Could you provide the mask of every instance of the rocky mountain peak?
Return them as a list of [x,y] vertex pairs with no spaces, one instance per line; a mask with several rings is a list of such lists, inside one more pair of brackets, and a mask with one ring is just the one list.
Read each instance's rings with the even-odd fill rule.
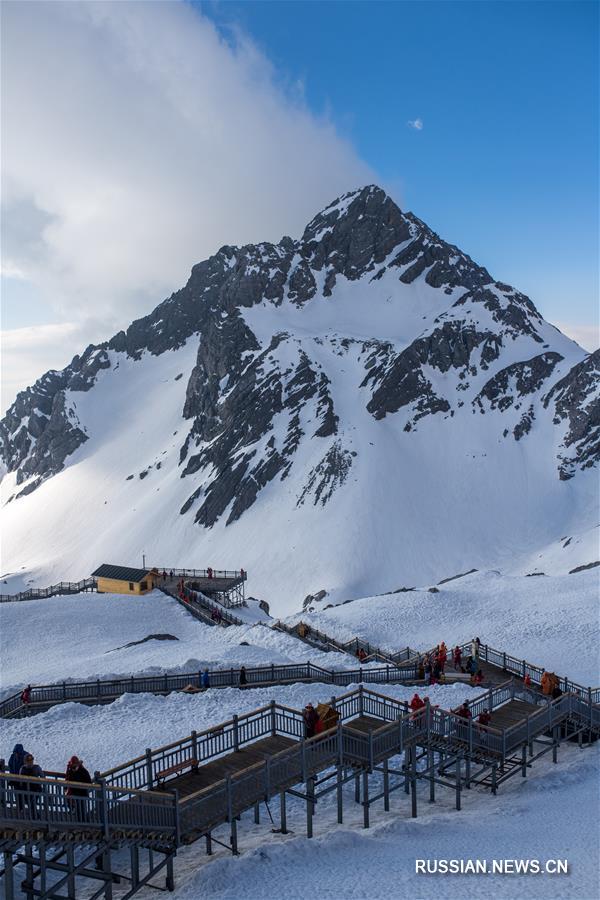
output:
[[409,441],[432,420],[459,418],[468,431],[468,416],[494,418],[493,431],[502,440],[524,441],[544,414],[562,428],[557,455],[563,480],[597,459],[597,362],[583,364],[581,351],[544,321],[528,298],[493,277],[457,247],[446,242],[411,212],[404,213],[379,186],[369,185],[341,196],[310,220],[300,238],[222,248],[194,266],[186,285],[104,344],[89,347],[61,372],[49,372],[19,395],[0,425],[1,457],[23,495],[66,466],[70,455],[93,437],[79,417],[75,396],[89,391],[119,365],[121,354],[134,360],[180,350],[191,343],[196,349],[194,366],[186,370],[185,395],[181,404],[182,435],[177,448],[178,475],[190,486],[180,511],[206,527],[239,519],[269,482],[291,478],[302,448],[308,469],[296,502],[325,504],[347,481],[356,464],[344,394],[348,392],[375,423],[386,418]]

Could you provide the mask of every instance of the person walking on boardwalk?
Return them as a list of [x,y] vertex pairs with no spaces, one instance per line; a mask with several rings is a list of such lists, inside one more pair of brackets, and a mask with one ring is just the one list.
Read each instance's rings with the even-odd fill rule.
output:
[[453,663],[455,671],[462,671],[462,649],[458,644],[453,651]]
[[547,696],[551,695],[553,687],[553,679],[551,674],[544,669],[541,678],[541,685],[542,693]]
[[481,685],[484,680],[484,676],[480,667],[476,673],[471,675],[471,682],[473,686],[477,686]]
[[[22,792],[18,801],[18,806],[32,819],[37,818],[37,808],[39,797],[42,791],[42,785],[38,783],[26,781],[20,783],[20,788]],[[41,767],[35,763],[33,755],[27,752],[24,759],[24,763],[21,767],[19,774],[25,776],[36,778],[43,778],[43,773]]]
[[[87,804],[86,799],[89,792],[88,788],[84,787],[77,787],[70,785],[66,791],[67,801],[72,813],[81,821],[86,819],[87,811]],[[91,785],[92,781],[89,771],[84,766],[82,761],[76,756],[72,756],[68,762],[65,774],[65,780],[69,782],[77,782]]]
[[445,666],[447,659],[447,648],[443,640],[439,646],[438,655],[438,659],[442,674],[445,670]]
[[423,665],[425,678],[430,682],[431,680],[432,667],[431,658],[429,653],[426,653],[424,659]]
[[209,671],[207,667],[203,673],[201,677],[201,687],[204,689],[208,689],[210,686],[210,680]]
[[419,694],[416,691],[409,704],[409,706],[413,713],[413,719],[417,716],[420,710],[424,708],[426,704],[424,700],[420,698]]
[[472,676],[474,676],[478,669],[478,664],[476,659],[474,656],[470,656],[466,664],[466,672]]
[[305,728],[305,738],[311,738],[315,736],[319,717],[311,702],[308,703],[303,712],[303,717]]
[[28,715],[31,701],[31,696],[32,688],[30,683],[22,692],[20,698],[23,705],[25,709],[25,714]]
[[468,700],[465,700],[461,706],[457,709],[453,711],[455,715],[468,720],[472,718],[471,712],[469,708]]
[[247,678],[245,666],[242,665],[240,669],[239,682],[240,687],[243,686],[247,685]]
[[480,642],[478,638],[473,638],[471,644],[471,654],[475,659],[478,663],[480,644]]
[[491,714],[489,710],[485,709],[478,717],[477,721],[479,725],[489,726],[491,719]]
[[22,744],[18,743],[15,746],[8,760],[8,764],[9,774],[18,775],[22,766],[24,765],[26,756],[28,755],[24,749]]

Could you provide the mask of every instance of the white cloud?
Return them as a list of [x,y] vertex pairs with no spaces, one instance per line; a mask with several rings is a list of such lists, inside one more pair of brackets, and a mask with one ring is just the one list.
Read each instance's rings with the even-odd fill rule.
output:
[[600,347],[600,325],[575,324],[562,322],[555,322],[556,326],[565,334],[577,342],[581,347],[589,352],[592,352]]
[[348,189],[373,180],[373,174],[331,124],[309,113],[297,88],[290,96],[280,89],[270,63],[245,36],[237,34],[232,45],[224,40],[210,21],[185,2],[85,3],[6,3],[3,7],[3,266],[34,283],[58,316],[73,324],[92,318],[108,323],[109,334],[145,312],[185,282],[191,266],[224,244],[278,239],[285,233],[296,235],[317,210]]
[[414,120],[409,120],[407,123],[408,126],[413,129],[419,131],[423,130],[423,121],[421,118],[417,118]]

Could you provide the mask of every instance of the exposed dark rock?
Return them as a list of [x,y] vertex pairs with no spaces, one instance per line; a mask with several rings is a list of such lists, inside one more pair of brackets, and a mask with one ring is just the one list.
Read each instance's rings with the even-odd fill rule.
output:
[[525,413],[523,413],[519,421],[513,429],[513,435],[516,441],[519,441],[522,437],[530,432],[535,417],[534,406],[530,405]]
[[578,566],[570,570],[568,574],[575,574],[579,572],[591,569],[600,566],[600,561],[596,561],[591,563]]
[[596,350],[569,371],[566,376],[556,383],[543,399],[545,408],[554,403],[554,415],[553,420],[555,424],[566,423],[567,428],[559,457],[559,477],[563,480],[567,480],[574,476],[577,469],[585,469],[597,464],[600,459],[600,394],[598,387],[600,380],[600,350]]
[[423,371],[423,366],[430,366],[445,374],[450,368],[463,369],[473,366],[472,357],[474,350],[481,348],[479,359],[489,361],[499,355],[502,338],[490,332],[478,332],[473,325],[461,321],[453,320],[444,323],[429,334],[419,338],[389,362],[371,366],[360,387],[373,383],[377,385],[366,408],[378,419],[412,404],[412,418],[407,424],[412,427],[423,416],[451,410],[447,399],[438,396]]
[[305,486],[297,501],[297,506],[303,505],[308,496],[313,495],[315,506],[319,503],[324,506],[331,497],[336,489],[345,482],[352,464],[352,454],[343,448],[340,441],[336,441],[327,452],[321,461],[310,472]]
[[563,358],[558,352],[547,352],[525,361],[515,363],[502,369],[486,383],[473,402],[481,408],[487,407],[504,411],[515,405],[519,406],[518,401],[523,398],[539,390],[545,381],[552,373],[555,367]]
[[456,575],[448,577],[439,581],[438,584],[439,585],[445,584],[452,581],[465,577],[478,571],[478,570],[474,568],[463,573],[460,573]]
[[126,644],[105,652],[110,653],[115,652],[122,649],[126,649],[135,646],[151,641],[179,641],[177,637],[167,633],[163,634],[151,634],[142,639],[130,642]]

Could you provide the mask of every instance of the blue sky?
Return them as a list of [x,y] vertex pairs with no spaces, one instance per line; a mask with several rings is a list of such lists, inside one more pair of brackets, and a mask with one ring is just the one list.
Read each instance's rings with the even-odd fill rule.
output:
[[[230,26],[242,27],[258,42],[292,95],[299,90],[315,113],[331,117],[398,202],[488,268],[497,279],[508,281],[532,297],[546,318],[580,326],[595,326],[598,314],[598,3],[588,2],[367,2],[256,2],[200,3],[226,33]],[[418,118],[424,124],[420,131],[407,125]]]
[[221,2],[186,0],[155,2],[34,3],[3,4],[2,53],[2,407],[47,369],[63,367],[90,342],[102,341],[147,312],[186,281],[191,266],[225,244],[240,244],[300,234],[308,219],[341,193],[373,181],[500,279],[527,293],[546,317],[590,350],[598,345],[598,4],[590,2]]

